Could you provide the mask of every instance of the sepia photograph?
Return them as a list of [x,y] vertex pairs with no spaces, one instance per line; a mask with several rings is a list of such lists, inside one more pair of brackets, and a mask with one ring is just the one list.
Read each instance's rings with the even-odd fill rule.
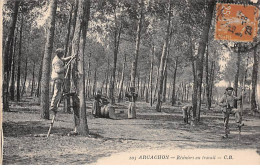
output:
[[1,68],[0,153],[0,164],[5,165],[260,165],[260,42],[259,19],[260,0],[0,0],[1,37],[0,50],[2,55],[0,61]]

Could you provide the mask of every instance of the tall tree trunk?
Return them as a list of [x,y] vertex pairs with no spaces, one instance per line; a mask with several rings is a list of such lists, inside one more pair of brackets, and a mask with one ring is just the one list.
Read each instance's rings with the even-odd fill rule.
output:
[[211,108],[212,102],[212,93],[214,85],[214,81],[215,69],[215,61],[212,61],[211,68],[210,78],[210,82],[209,86],[210,84],[209,93],[209,101],[208,99],[209,103],[208,101],[208,107]]
[[116,27],[115,26],[114,39],[114,55],[113,68],[110,84],[109,90],[110,94],[109,92],[109,97],[111,101],[111,104],[114,104],[115,102],[114,92],[116,76],[117,59],[120,39],[122,28],[122,24],[120,24],[120,28],[118,30],[117,24],[116,7],[114,9],[114,19]]
[[213,12],[215,3],[215,0],[208,0],[207,2],[205,23],[203,27],[202,37],[201,38],[199,43],[198,54],[198,58],[196,62],[196,75],[197,77],[196,82],[194,86],[195,87],[194,91],[194,97],[196,97],[195,101],[193,103],[193,116],[196,116],[197,121],[199,122],[200,120],[201,102],[201,98],[203,71],[203,66],[204,56],[206,45],[208,42],[208,34],[210,29]]
[[[78,8],[79,0],[75,0],[73,8],[73,14],[71,22],[71,31],[70,35],[69,39],[70,37],[69,41],[70,41],[68,49],[68,55],[71,55],[72,51],[72,41],[74,37],[75,30],[77,17],[78,12]],[[70,75],[68,74],[68,76],[72,76]]]
[[178,58],[180,57],[177,57],[175,61],[175,65],[173,77],[172,93],[171,103],[173,107],[176,103],[176,96],[174,95],[176,95],[175,91],[176,85],[175,87],[176,83],[177,70],[178,66]]
[[137,66],[139,54],[140,43],[141,37],[142,24],[143,16],[143,9],[144,3],[143,5],[143,0],[138,0],[141,1],[140,4],[139,9],[140,7],[140,12],[139,17],[137,29],[136,40],[135,52],[134,59],[132,63],[131,74],[131,87],[135,87],[135,82],[137,70]]
[[34,92],[34,88],[35,80],[34,82],[35,76],[35,72],[34,74],[35,70],[35,62],[33,62],[33,68],[32,81],[31,94],[32,97]]
[[[136,38],[135,52],[134,59],[132,63],[131,74],[131,87],[135,88],[135,82],[137,70],[137,66],[139,54],[141,37],[142,24],[143,16],[143,12],[144,4],[143,0],[138,0],[139,4],[139,8],[140,10],[138,22]],[[135,103],[135,101],[131,102],[130,103],[128,113],[128,118],[136,118]],[[133,107],[133,108],[131,107],[132,105]]]
[[[71,25],[73,10],[73,5],[71,5],[70,8],[70,13],[68,22],[67,27],[67,33],[65,41],[65,50],[64,57],[65,59],[68,55],[69,45],[70,39]],[[70,75],[71,69],[69,65],[68,73],[67,78],[66,80],[65,78],[64,85],[64,93],[69,93],[70,91]],[[63,109],[65,113],[71,113],[71,107],[70,98],[71,97],[67,96],[65,97],[64,98],[64,109]]]
[[[239,45],[238,47],[237,60],[236,64],[237,68],[236,66],[237,70],[235,75],[234,88],[235,96],[237,96],[238,90],[238,84],[240,71],[241,57],[241,51],[240,53],[241,47],[241,43],[237,44]],[[237,101],[235,101],[234,106],[236,109],[237,107]]]
[[152,108],[153,100],[152,94],[153,92],[153,68],[155,56],[155,48],[153,43],[152,50],[151,60],[150,71],[150,78],[149,76],[150,80],[150,105]]
[[[86,40],[86,35],[87,31],[90,12],[90,0],[79,0],[78,11],[76,25],[75,30],[75,34],[72,41],[72,55],[77,57],[77,60],[72,63],[72,76],[73,82],[76,88],[76,93],[73,97],[74,115],[75,123],[75,127],[79,134],[85,136],[89,134],[86,115],[85,89],[85,83],[84,56],[84,51]],[[80,46],[81,43],[81,48]]]
[[73,5],[71,5],[70,8],[70,13],[68,22],[67,27],[67,33],[65,41],[65,50],[64,57],[67,57],[68,53],[70,39],[71,27],[72,18],[73,10]]
[[94,96],[97,91],[97,67],[95,67],[94,74],[93,87],[93,92],[92,92]]
[[126,63],[126,54],[124,54],[124,60],[122,72],[121,76],[121,80],[119,86],[118,100],[118,104],[123,98],[123,90],[124,76],[126,74],[124,74]]
[[10,91],[10,98],[13,102],[15,98],[15,63],[16,47],[16,41],[17,37],[15,37],[14,42],[13,48],[13,52],[12,67],[12,72]]
[[90,82],[91,68],[90,70],[91,65],[91,61],[90,60],[91,56],[91,52],[89,52],[88,61],[88,65],[87,70],[88,68],[87,73],[87,80],[86,91],[86,95],[87,99],[90,99]]
[[41,86],[42,71],[43,62],[44,54],[43,55],[41,61],[40,68],[38,74],[38,81],[37,90],[35,95],[37,96],[35,97],[39,97],[40,95],[41,89],[40,85]]
[[257,107],[256,100],[256,93],[257,81],[260,76],[259,77],[257,76],[258,72],[258,69],[259,57],[257,53],[257,47],[255,47],[254,52],[254,60],[253,64],[252,77],[252,85],[251,100],[250,105],[251,103],[251,109],[252,111],[256,111]]
[[209,83],[209,70],[208,66],[209,62],[208,55],[208,45],[207,43],[207,48],[206,52],[207,50],[206,54],[205,65],[205,71],[206,85],[206,97],[207,101],[206,102],[208,111],[209,109],[210,111],[209,100],[210,102],[209,91],[210,88]]
[[109,81],[108,83],[109,78],[108,80],[110,70],[109,65],[109,58],[108,56],[107,63],[107,69],[106,76],[105,89],[105,95],[108,96],[108,87]]
[[10,56],[9,56],[11,48],[11,42],[14,36],[14,33],[17,20],[19,4],[20,3],[19,1],[15,1],[14,4],[13,12],[12,16],[12,20],[11,25],[9,29],[9,33],[7,39],[4,50],[3,65],[4,65],[3,76],[3,95],[3,111],[10,111],[9,107],[9,103],[8,96],[9,95],[8,90],[8,78],[9,80],[8,71],[8,67],[9,63],[8,61]]
[[49,119],[49,90],[50,76],[50,72],[51,58],[53,47],[54,34],[55,26],[55,20],[57,5],[57,0],[50,0],[50,22],[48,28],[47,38],[45,46],[44,56],[43,61],[42,72],[41,91],[41,118],[45,119]]
[[169,41],[170,30],[171,24],[171,5],[171,0],[169,0],[168,3],[168,21],[166,30],[164,43],[161,57],[159,69],[159,83],[157,97],[157,101],[156,108],[157,112],[161,112],[162,98],[163,82],[164,77],[163,72],[163,71],[165,67],[165,62],[167,53],[167,49]]
[[18,60],[18,65],[16,66],[18,66],[17,70],[18,68],[17,73],[17,90],[16,88],[17,94],[16,94],[17,96],[17,100],[19,103],[21,95],[20,89],[21,81],[21,64],[22,48],[22,40],[23,24],[23,14],[21,14],[20,33],[19,49]]
[[158,89],[159,81],[159,67],[157,67],[157,75],[155,87],[153,98],[153,104],[155,102],[156,98],[157,93],[156,95]]
[[[163,91],[162,98],[162,102],[166,102],[166,98],[167,84],[167,69],[165,70],[163,85]],[[167,68],[167,65],[165,67]]]

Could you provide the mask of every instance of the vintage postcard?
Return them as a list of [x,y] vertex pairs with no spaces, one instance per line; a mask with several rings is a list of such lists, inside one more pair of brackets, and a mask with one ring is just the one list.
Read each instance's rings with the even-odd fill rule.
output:
[[259,1],[255,0],[94,0],[4,0],[0,2],[1,34],[1,96],[0,141],[1,151],[0,160],[3,165],[208,165],[260,165],[260,66]]

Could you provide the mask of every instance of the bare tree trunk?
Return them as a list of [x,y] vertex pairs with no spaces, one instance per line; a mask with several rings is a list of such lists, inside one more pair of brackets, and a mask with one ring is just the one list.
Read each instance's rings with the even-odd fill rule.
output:
[[157,67],[157,76],[155,88],[153,98],[153,103],[154,103],[156,99],[156,98],[157,93],[156,95],[158,88],[159,83],[158,85],[159,81],[159,67]]
[[4,50],[4,56],[3,63],[4,67],[3,76],[3,110],[6,111],[10,111],[9,107],[8,88],[8,79],[9,77],[7,73],[9,68],[8,67],[9,63],[8,61],[10,56],[8,55],[11,53],[9,53],[12,48],[11,47],[11,42],[14,36],[14,33],[17,20],[19,4],[20,3],[19,1],[15,1],[14,4],[13,12],[12,16],[12,20],[11,25],[9,29],[10,30],[8,36]]
[[122,91],[123,93],[123,88],[124,78],[124,74],[126,63],[126,55],[125,53],[124,57],[123,70],[122,68],[121,80],[119,86],[118,101],[118,103],[122,100],[123,96]]
[[105,93],[108,97],[108,87],[109,81],[108,83],[109,78],[108,80],[110,70],[109,65],[109,58],[108,56],[107,65],[107,69],[106,76],[105,89]]
[[28,69],[28,57],[26,57],[25,71],[24,74],[24,82],[22,86],[21,95],[21,96],[25,95],[23,94],[26,93],[27,90],[26,85],[27,77],[28,71],[27,73]]
[[[67,33],[65,41],[65,50],[64,57],[65,59],[68,55],[68,54],[70,38],[71,26],[73,10],[73,5],[71,5],[70,8],[70,13],[68,22],[67,27]],[[67,79],[64,80],[64,93],[69,93],[70,91],[70,77],[71,67],[69,66],[68,72]],[[71,113],[71,107],[70,98],[69,96],[65,96],[64,99],[64,107],[63,109],[65,113]],[[71,50],[70,52],[69,54],[71,54]],[[74,24],[73,26],[75,26]]]
[[167,47],[168,47],[170,31],[171,23],[171,1],[169,0],[168,3],[168,20],[167,27],[165,35],[165,39],[163,48],[160,62],[159,73],[159,84],[157,96],[157,101],[156,108],[157,112],[161,112],[162,98],[163,82],[164,77],[163,75],[163,71],[164,69],[167,52]]
[[92,92],[94,96],[97,91],[97,67],[95,67],[94,74],[93,87],[93,92]]
[[203,66],[204,56],[206,45],[208,42],[208,36],[209,30],[211,26],[211,22],[214,8],[215,4],[215,0],[211,0],[207,1],[207,2],[205,23],[203,29],[202,36],[199,43],[198,53],[198,57],[196,65],[197,77],[196,82],[194,86],[196,86],[194,90],[195,90],[194,95],[196,101],[193,102],[193,116],[196,116],[197,121],[199,122],[200,120],[201,102],[201,95],[203,72]]
[[164,76],[163,87],[162,101],[162,102],[166,102],[166,98],[167,84],[167,65],[165,66],[166,68]]
[[[238,48],[237,59],[236,66],[237,64],[237,70],[235,75],[234,88],[235,96],[237,96],[238,90],[238,83],[240,71],[241,58],[241,54],[240,49],[241,49],[241,45],[239,42],[238,46],[239,44]],[[234,106],[236,109],[237,107],[237,101],[235,101]]]
[[49,92],[50,74],[50,70],[51,58],[53,47],[54,34],[55,26],[55,20],[57,5],[57,0],[51,0],[50,3],[50,22],[48,30],[47,38],[45,46],[45,50],[44,54],[42,72],[41,92],[41,118],[45,119],[49,119]]
[[34,82],[35,78],[35,72],[34,74],[35,70],[35,62],[33,62],[33,68],[32,81],[31,94],[31,96],[33,96],[34,90],[35,80]]
[[17,79],[17,90],[16,88],[17,94],[17,101],[20,101],[21,94],[20,89],[21,81],[20,77],[21,79],[21,64],[22,48],[22,39],[23,23],[23,13],[21,16],[20,34],[19,49],[18,60],[18,64]]
[[210,105],[209,101],[210,103],[209,90],[210,86],[209,85],[209,70],[208,66],[209,62],[208,57],[208,43],[207,45],[207,49],[206,52],[207,50],[206,54],[205,65],[205,70],[206,74],[205,72],[206,84],[206,96],[207,102],[206,100],[207,108],[209,111],[210,109],[209,103]]
[[258,72],[258,69],[259,57],[257,53],[257,47],[255,47],[254,52],[254,60],[252,74],[252,85],[251,100],[250,105],[251,103],[251,109],[252,111],[256,111],[257,107],[256,100],[256,93],[257,81],[259,77],[257,76]]
[[86,91],[86,95],[87,99],[90,99],[90,91],[91,93],[90,88],[90,81],[91,69],[90,71],[91,63],[90,59],[91,57],[91,52],[89,53],[88,62],[88,66],[87,70],[88,68],[87,75],[87,82]]
[[153,68],[155,56],[155,48],[153,43],[152,49],[151,62],[150,75],[149,79],[150,77],[150,105],[152,108],[153,100],[152,94],[153,92]]
[[143,0],[139,0],[141,1],[140,4],[139,9],[140,7],[140,12],[139,17],[137,31],[136,38],[135,55],[134,59],[132,63],[131,76],[131,87],[135,87],[135,83],[137,68],[137,64],[139,55],[139,51],[141,35],[142,26],[143,14],[143,9],[144,3],[143,5]]
[[39,97],[40,96],[41,88],[40,90],[41,83],[40,85],[42,76],[42,72],[43,60],[44,56],[43,54],[41,61],[40,70],[39,68],[38,77],[38,82],[36,94],[36,97]]
[[110,94],[109,92],[109,97],[111,101],[111,104],[114,104],[115,102],[114,91],[116,79],[115,80],[116,75],[117,59],[120,39],[122,28],[122,24],[120,24],[120,28],[118,30],[117,24],[116,7],[115,5],[114,12],[114,19],[116,27],[115,26],[114,39],[114,55],[113,68],[110,84],[109,90]]
[[76,25],[75,30],[75,34],[72,41],[72,55],[77,57],[77,60],[73,62],[72,67],[72,77],[74,84],[76,88],[76,93],[73,97],[73,105],[74,111],[75,127],[79,134],[85,136],[89,134],[86,115],[85,89],[85,83],[84,56],[84,51],[86,40],[86,31],[88,27],[88,24],[90,12],[90,0],[79,0],[78,11]]
[[180,57],[177,57],[175,61],[175,66],[173,79],[172,92],[172,96],[171,103],[173,107],[176,103],[176,96],[174,95],[176,95],[175,91],[176,85],[175,87],[176,83],[177,70],[178,66],[178,58]]
[[208,107],[211,108],[212,102],[212,94],[214,83],[214,78],[215,72],[214,74],[215,70],[215,61],[212,61],[211,67],[210,80],[209,96],[209,101],[208,99],[209,103],[208,101]]
[[67,27],[67,33],[65,41],[65,50],[64,57],[67,57],[68,53],[70,39],[71,25],[72,20],[73,8],[74,8],[72,4],[70,7],[70,13],[68,22]]
[[[137,30],[136,38],[136,42],[134,59],[132,63],[131,74],[131,87],[134,87],[135,89],[135,82],[137,70],[137,64],[139,55],[141,35],[142,26],[143,14],[144,3],[143,0],[138,0],[139,4],[140,11],[139,16]],[[130,102],[130,104],[128,110],[128,118],[136,118],[135,104],[135,100],[134,102]]]
[[16,39],[17,39],[15,36],[13,48],[13,53],[12,66],[12,70],[11,74],[12,72],[10,91],[10,98],[13,102],[15,98],[15,63],[16,47]]

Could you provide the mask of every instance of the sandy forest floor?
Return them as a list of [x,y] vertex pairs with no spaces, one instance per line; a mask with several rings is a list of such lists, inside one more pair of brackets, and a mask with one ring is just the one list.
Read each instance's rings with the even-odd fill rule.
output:
[[[179,164],[176,151],[181,150],[187,157],[184,163],[189,164],[191,159],[196,151],[206,150],[213,154],[217,152],[221,154],[215,154],[219,159],[227,156],[220,152],[229,149],[237,152],[246,151],[255,151],[254,154],[260,165],[260,118],[252,115],[247,110],[243,116],[245,125],[242,130],[242,137],[238,141],[238,132],[234,122],[234,116],[231,116],[230,122],[231,136],[227,139],[222,139],[223,131],[222,115],[218,107],[214,108],[209,111],[203,109],[201,117],[201,123],[195,127],[183,123],[181,110],[181,106],[177,106],[173,107],[168,104],[164,104],[161,112],[156,112],[154,107],[150,107],[147,103],[137,102],[137,119],[127,119],[127,103],[115,104],[117,119],[93,118],[90,113],[91,109],[91,101],[87,102],[88,124],[91,136],[87,137],[77,136],[68,138],[67,133],[73,129],[73,114],[59,112],[50,137],[35,137],[35,135],[47,133],[51,120],[44,120],[40,119],[40,114],[38,100],[35,98],[28,97],[21,102],[11,102],[11,112],[3,112],[4,143],[3,164],[17,164],[21,165],[28,164],[107,164],[113,160],[113,164],[144,164],[144,162],[140,162],[140,154],[147,154],[148,151],[153,151],[146,155],[146,161],[150,155],[160,155],[164,149],[173,152],[167,162],[161,160],[160,164]],[[247,156],[247,153],[242,153],[243,157]],[[123,109],[124,113],[120,113]],[[154,158],[149,158],[150,161]],[[151,164],[156,162],[149,162]]]

